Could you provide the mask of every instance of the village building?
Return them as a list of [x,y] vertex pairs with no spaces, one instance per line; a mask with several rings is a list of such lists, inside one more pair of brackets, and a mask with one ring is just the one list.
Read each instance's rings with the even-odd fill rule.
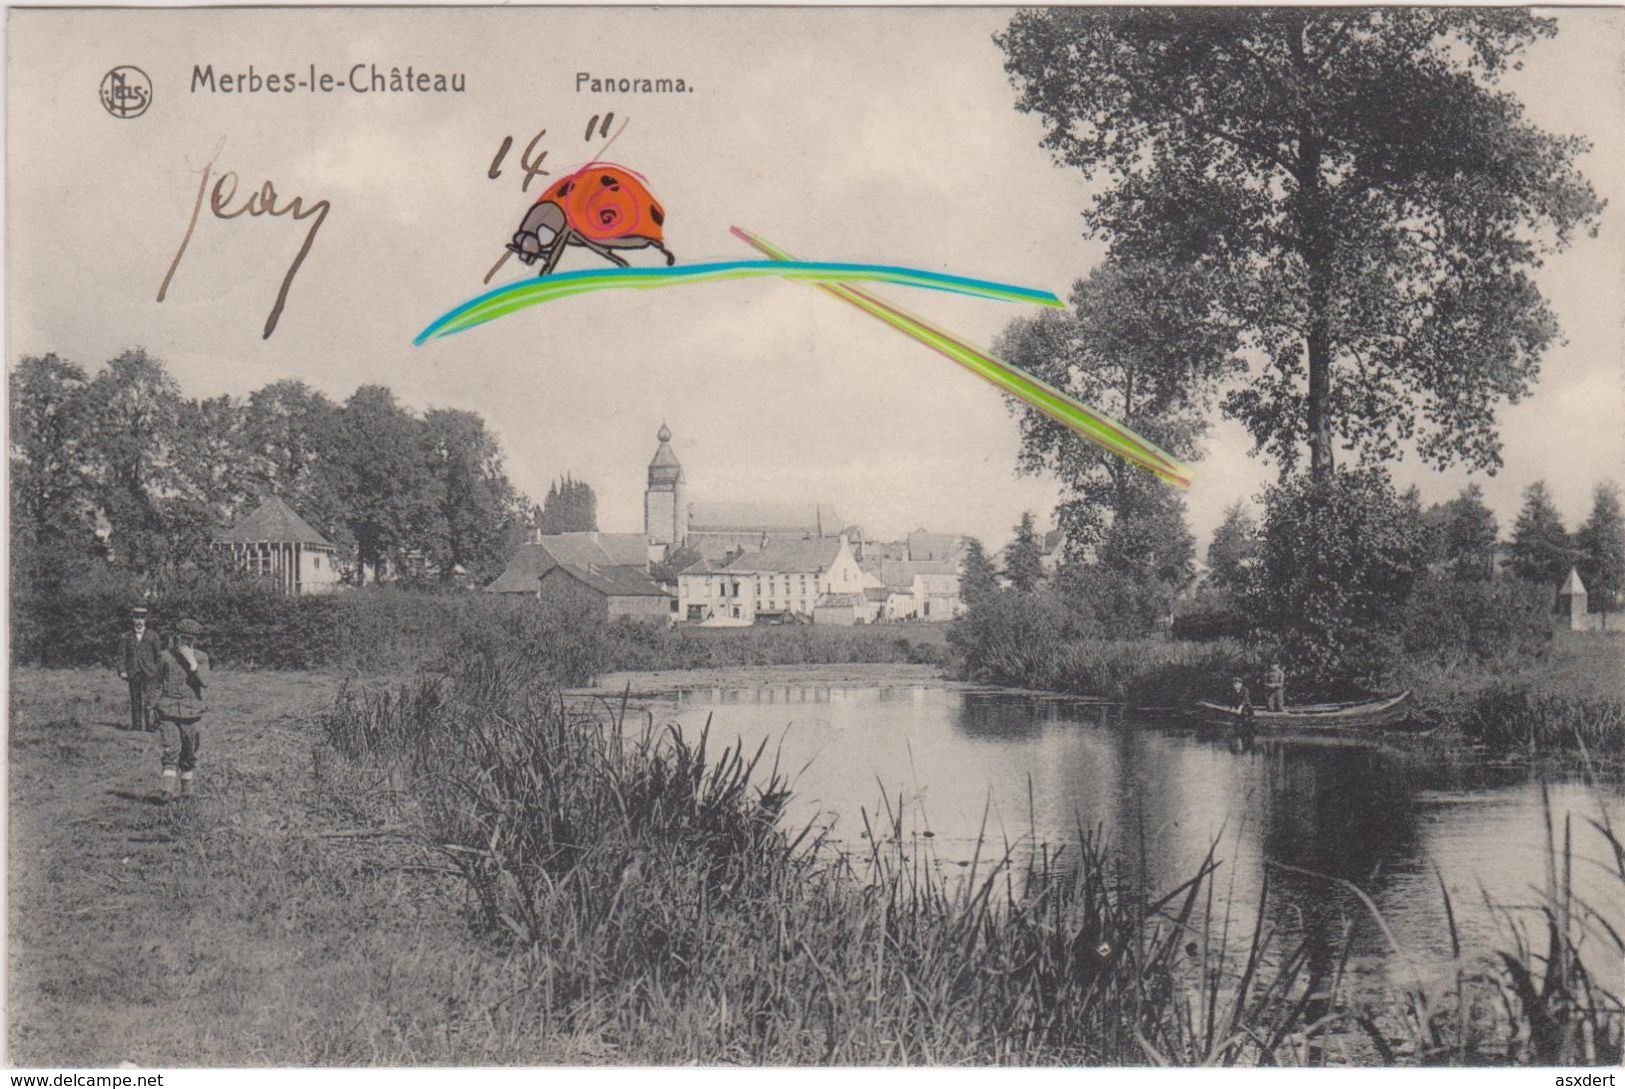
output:
[[729,501],[725,502],[693,502],[688,507],[687,534],[688,546],[707,558],[720,559],[740,550],[759,550],[775,545],[812,539],[835,540],[841,535],[842,523],[832,507],[818,503],[754,502]]
[[743,624],[775,620],[814,619],[820,600],[830,594],[863,594],[865,579],[845,536],[772,542],[765,548],[750,549],[723,563],[703,558],[678,575],[679,614],[684,620]]
[[672,621],[677,600],[640,569],[629,566],[602,567],[561,562],[549,568],[538,578],[535,593],[542,602],[572,610],[580,609],[602,620],[630,619],[668,623]]
[[884,591],[884,598],[877,595],[872,599],[881,602],[873,619],[897,622],[914,620],[924,622],[947,622],[964,614],[965,607],[961,598],[961,569],[958,562],[946,560],[901,560],[884,559],[867,561],[863,565],[867,588]]
[[280,498],[273,496],[266,499],[251,513],[215,539],[214,546],[229,553],[239,571],[271,579],[286,593],[297,595],[329,592],[339,587],[341,574],[335,563],[335,547]]
[[603,533],[593,531],[538,535],[519,547],[500,576],[485,588],[490,593],[535,594],[541,577],[556,565],[569,564],[585,568],[625,568],[647,576],[648,550],[644,536],[636,533]]

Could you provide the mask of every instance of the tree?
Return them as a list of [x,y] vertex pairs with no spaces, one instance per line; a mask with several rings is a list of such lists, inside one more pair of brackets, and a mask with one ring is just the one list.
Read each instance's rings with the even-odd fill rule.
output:
[[338,405],[299,381],[283,380],[267,386],[249,395],[244,416],[246,455],[259,482],[259,491],[282,498],[311,524],[346,552],[354,544],[345,517],[345,505],[337,489],[337,477],[333,469],[345,458]]
[[1617,607],[1625,580],[1625,520],[1622,516],[1620,490],[1616,483],[1608,481],[1598,485],[1594,491],[1592,512],[1576,534],[1575,543],[1580,553],[1579,569],[1587,587],[1589,607],[1594,611],[1604,611]]
[[178,493],[183,482],[178,451],[183,400],[178,385],[161,363],[140,348],[117,355],[87,386],[85,401],[87,424],[86,461],[92,475],[97,507],[111,527],[110,543],[116,560],[137,571],[151,572],[167,564],[170,560],[162,498]]
[[1188,587],[1194,577],[1195,542],[1185,519],[1185,501],[1179,493],[1164,487],[1149,492],[1134,508],[1131,516],[1115,519],[1103,538],[1099,553],[1099,563],[1144,585],[1155,586],[1166,598]]
[[379,573],[387,561],[401,567],[405,553],[426,544],[434,512],[432,483],[422,422],[400,406],[387,388],[375,385],[359,387],[339,411],[337,427],[342,455],[321,465],[343,510],[360,565],[356,579],[364,581],[367,568]]
[[1091,234],[1108,243],[1113,260],[1199,268],[1215,314],[1235,329],[1253,365],[1249,377],[1223,404],[1288,473],[1306,444],[1314,477],[1329,481],[1337,442],[1369,461],[1392,458],[1410,440],[1426,462],[1492,468],[1500,463],[1494,410],[1530,390],[1542,352],[1557,334],[1556,317],[1530,278],[1544,254],[1566,247],[1577,228],[1594,226],[1602,204],[1573,164],[1586,142],[1538,130],[1499,81],[1531,43],[1555,33],[1554,22],[1514,9],[1391,8],[1053,8],[1019,12],[998,37],[1023,110],[1045,118],[1047,146],[1060,162],[1109,180],[1088,214]]
[[1258,530],[1256,524],[1241,502],[1237,501],[1226,509],[1223,519],[1215,530],[1207,551],[1207,561],[1210,581],[1218,588],[1239,593],[1246,585],[1251,571],[1257,560],[1259,549]]
[[1554,591],[1559,587],[1578,558],[1561,517],[1554,504],[1544,481],[1537,481],[1524,491],[1525,501],[1514,526],[1511,548],[1511,570],[1518,577],[1547,586]]
[[1426,548],[1418,503],[1413,496],[1399,497],[1383,469],[1339,470],[1326,480],[1298,475],[1266,492],[1259,577],[1251,582],[1247,604],[1260,638],[1280,644],[1290,667],[1316,687],[1338,687],[1376,680],[1397,659],[1406,607],[1418,578],[1425,572]]
[[10,432],[9,444],[12,544],[18,552],[13,559],[13,571],[36,580],[71,557],[87,554],[93,546],[94,507],[88,458],[89,422],[86,409],[87,376],[79,365],[52,355],[23,358],[9,377]]
[[429,552],[438,567],[442,581],[450,581],[459,566],[481,580],[496,573],[506,558],[502,545],[508,528],[522,518],[526,501],[518,495],[505,474],[500,445],[478,414],[462,410],[436,409],[425,414],[424,429],[435,510],[432,529],[428,536]]
[[1024,512],[1015,530],[1015,537],[1005,550],[1005,573],[1014,589],[1024,592],[1030,592],[1036,589],[1043,576],[1041,547],[1037,537],[1032,512]]
[[179,408],[176,444],[179,494],[198,505],[196,513],[218,530],[227,527],[250,510],[261,491],[262,474],[258,470],[245,429],[245,406],[224,395],[199,401],[183,401]]
[[589,531],[596,531],[596,497],[590,485],[566,475],[551,485],[543,504],[539,519],[540,531],[544,534]]
[[1436,509],[1439,558],[1447,572],[1457,580],[1476,581],[1489,580],[1494,574],[1494,553],[1500,536],[1497,518],[1484,502],[1482,490],[1478,484],[1473,483],[1464,488],[1459,495]]
[[[1070,309],[1015,320],[1000,335],[994,348],[1002,357],[1111,416],[1181,459],[1196,457],[1214,381],[1235,369],[1235,332],[1214,320],[1200,261],[1180,265],[1110,260],[1073,286]],[[1076,435],[1047,416],[1012,400],[1009,406],[1021,416],[1022,439],[1017,470],[1034,475],[1050,472],[1063,484],[1066,496],[1055,511],[1073,560],[1099,546],[1111,522],[1132,517],[1137,507],[1154,501],[1165,487],[1148,473]]]
[[996,572],[979,538],[967,538],[961,564],[960,598],[967,606],[972,607],[997,595],[999,589]]

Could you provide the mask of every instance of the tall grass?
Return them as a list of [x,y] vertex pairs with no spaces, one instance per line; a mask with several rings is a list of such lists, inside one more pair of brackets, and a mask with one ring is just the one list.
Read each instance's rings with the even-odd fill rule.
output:
[[478,655],[396,693],[348,692],[324,719],[325,746],[371,776],[379,820],[408,821],[465,881],[477,930],[525,981],[481,1016],[575,1039],[597,1039],[622,1061],[794,1063],[1309,1063],[1363,1061],[1538,1061],[1553,1055],[1618,1057],[1621,1021],[1615,995],[1585,975],[1577,937],[1543,960],[1519,946],[1498,963],[1464,969],[1454,994],[1409,993],[1373,1011],[1347,991],[1347,919],[1314,920],[1289,939],[1266,923],[1267,885],[1256,918],[1232,919],[1214,880],[1221,863],[1213,852],[1181,886],[1151,896],[1116,879],[1115,857],[1098,836],[1079,829],[1077,843],[1057,850],[984,847],[966,869],[937,858],[929,837],[910,834],[896,808],[865,816],[864,850],[842,849],[815,826],[784,828],[781,817],[790,787],[766,749],[715,748],[707,730],[690,737],[612,701],[572,706],[515,658]]

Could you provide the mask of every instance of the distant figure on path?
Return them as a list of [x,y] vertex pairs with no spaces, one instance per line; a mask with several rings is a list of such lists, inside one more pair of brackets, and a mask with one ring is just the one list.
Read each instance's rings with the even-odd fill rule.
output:
[[159,691],[161,644],[157,632],[148,626],[146,608],[136,607],[131,612],[132,629],[121,636],[118,655],[118,676],[128,682],[132,731],[150,731],[157,729],[155,706]]
[[1286,673],[1279,660],[1272,660],[1266,674],[1266,704],[1269,711],[1275,712],[1286,711],[1285,696]]
[[161,693],[158,703],[158,716],[161,746],[161,786],[167,799],[175,796],[188,797],[192,794],[200,736],[200,722],[205,712],[203,672],[211,669],[208,655],[194,647],[193,642],[203,629],[195,620],[183,619],[177,626],[174,642],[161,656]]

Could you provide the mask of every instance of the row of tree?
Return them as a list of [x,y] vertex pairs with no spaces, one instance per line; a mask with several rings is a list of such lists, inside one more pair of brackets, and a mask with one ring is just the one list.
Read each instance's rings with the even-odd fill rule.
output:
[[[123,352],[92,377],[80,365],[52,354],[24,359],[9,374],[13,572],[38,583],[71,576],[76,563],[109,562],[135,575],[158,576],[209,560],[211,540],[269,496],[278,496],[334,543],[358,580],[385,571],[450,579],[460,570],[476,580],[494,576],[538,514],[507,477],[499,441],[476,412],[440,408],[416,415],[382,385],[364,385],[339,404],[298,381],[278,381],[239,399],[227,396],[189,400],[161,362],[140,349]],[[567,478],[551,491],[541,518],[569,528],[594,528],[594,501],[589,486]]]
[[[1572,534],[1567,530],[1543,480],[1528,486],[1507,545],[1506,570],[1511,576],[1555,591],[1573,567],[1578,570],[1589,592],[1593,612],[1617,607],[1625,590],[1625,523],[1618,484],[1605,480],[1594,488],[1592,509],[1583,524]],[[1452,499],[1423,510],[1414,489],[1405,498],[1408,507],[1418,511],[1427,566],[1461,580],[1483,581],[1495,577],[1501,536],[1498,518],[1485,502],[1481,488],[1474,482]],[[1227,510],[1207,548],[1210,583],[1221,590],[1237,591],[1244,587],[1258,562],[1260,547],[1258,526],[1239,502]]]

